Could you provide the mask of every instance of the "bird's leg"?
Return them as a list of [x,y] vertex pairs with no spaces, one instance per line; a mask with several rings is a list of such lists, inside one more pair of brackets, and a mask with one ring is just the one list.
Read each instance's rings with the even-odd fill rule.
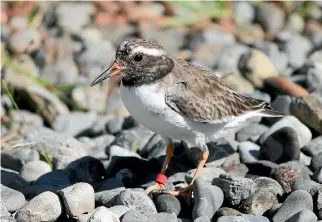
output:
[[146,193],[150,193],[152,191],[157,189],[161,189],[164,188],[165,182],[166,182],[166,178],[165,173],[168,167],[169,162],[171,158],[173,155],[174,150],[174,146],[171,140],[172,139],[167,139],[167,143],[166,156],[160,173],[157,175],[156,182],[155,184],[151,186],[146,189]]
[[209,154],[208,149],[201,151],[199,159],[198,165],[193,178],[190,184],[185,188],[181,190],[177,191],[169,191],[168,193],[176,196],[179,195],[191,195],[193,182],[194,182],[196,178],[202,174],[202,170],[208,158]]

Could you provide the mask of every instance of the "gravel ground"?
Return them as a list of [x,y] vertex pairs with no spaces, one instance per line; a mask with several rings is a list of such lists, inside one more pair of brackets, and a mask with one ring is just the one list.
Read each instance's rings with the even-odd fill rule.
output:
[[[2,80],[1,103],[1,221],[63,221],[96,222],[101,221],[142,222],[189,222],[232,222],[236,221],[255,222],[316,222],[322,219],[322,17],[322,2],[237,2],[223,3],[119,2],[1,2],[1,76]],[[123,106],[119,93],[119,79],[113,79],[100,86],[90,88],[90,84],[113,60],[116,48],[124,40],[138,37],[153,41],[162,45],[171,56],[184,59],[207,68],[238,92],[271,102],[275,109],[283,113],[285,117],[272,119],[262,118],[252,119],[237,132],[208,144],[210,154],[202,176],[194,182],[192,197],[175,197],[160,191],[147,195],[143,189],[152,184],[165,158],[166,143],[161,136],[145,128],[133,119]],[[199,149],[189,148],[182,141],[175,141],[175,152],[167,171],[168,180],[166,189],[184,188],[191,181],[199,156]]]

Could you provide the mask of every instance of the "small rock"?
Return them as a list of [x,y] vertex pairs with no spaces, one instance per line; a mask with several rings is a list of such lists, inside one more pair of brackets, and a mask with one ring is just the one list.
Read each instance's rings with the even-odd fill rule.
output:
[[103,206],[99,206],[101,207],[96,208],[93,213],[89,218],[87,221],[88,222],[111,222],[111,221],[115,222],[119,222],[119,217],[110,210]]
[[321,184],[322,184],[322,167],[316,170],[315,171],[312,177],[312,179]]
[[278,167],[278,164],[274,163],[270,161],[262,160],[258,160],[260,161],[249,163],[247,163],[248,170],[249,168],[248,174],[259,175],[266,176],[270,176],[274,169]]
[[300,160],[300,148],[297,135],[297,132],[293,129],[289,127],[283,127],[274,132],[266,138],[261,147],[259,151],[259,159],[264,160],[269,160],[277,163],[281,163],[293,160]]
[[44,174],[37,179],[37,180],[33,183],[37,185],[48,186],[52,186],[58,188],[56,189],[61,189],[69,186],[73,183],[72,182],[70,179],[68,172],[65,170],[55,170],[48,173]]
[[304,165],[299,162],[295,161],[291,161],[279,165],[279,167],[274,169],[273,174],[272,172],[273,175],[276,179],[282,186],[285,192],[289,193],[290,192],[293,185],[297,180],[303,180],[310,179],[310,175],[312,175],[312,172]]
[[316,62],[314,63],[309,65],[309,67],[307,71],[307,83],[311,91],[317,91],[321,90],[322,82],[322,77],[320,74],[322,71],[322,66],[320,62]]
[[95,185],[94,187],[96,192],[99,192],[107,190],[112,190],[117,188],[124,187],[124,186],[121,180],[114,178],[108,178],[96,184]]
[[291,104],[290,109],[290,113],[296,117],[304,123],[317,131],[317,132],[322,133],[322,98],[315,94],[311,94],[305,97],[295,99]]
[[123,187],[118,187],[120,188],[115,188],[110,190],[106,190],[99,192],[95,193],[95,199],[96,205],[100,206],[104,206],[109,208],[116,205],[116,198],[120,193],[122,191],[126,189]]
[[6,217],[11,217],[11,214],[10,213],[6,207],[2,200],[0,200],[1,215],[0,219],[4,219]]
[[315,207],[317,210],[317,214],[319,219],[322,219],[322,192],[321,187],[319,190],[318,188],[317,194],[316,201],[315,205],[316,203]]
[[106,149],[106,153],[109,157],[110,159],[114,156],[132,157],[136,157],[141,158],[138,154],[130,150],[124,148],[117,145],[113,145],[111,146]]
[[112,119],[106,123],[106,129],[108,133],[113,134],[119,133],[122,129],[122,128],[124,121],[124,117],[117,117]]
[[208,218],[212,218],[216,212],[221,206],[223,204],[224,198],[224,193],[219,187],[210,185],[206,183],[203,179],[199,178],[198,178],[194,181],[193,185],[194,199],[195,202],[192,214],[193,219],[195,219],[202,216],[207,216]]
[[319,136],[310,141],[307,145],[303,147],[303,151],[307,152],[309,155],[313,157],[313,156],[317,155],[317,154],[322,152],[322,136]]
[[1,184],[1,200],[2,200],[4,205],[8,211],[15,211],[19,209],[25,205],[26,201],[24,195],[20,192],[12,189]]
[[145,215],[134,209],[131,209],[133,210],[129,210],[127,213],[126,212],[122,218],[121,222],[141,222],[148,221],[148,217]]
[[18,174],[16,172],[12,172],[2,169],[0,174],[1,176],[1,183],[6,186],[12,189],[18,190],[23,187],[28,185],[29,183]]
[[239,1],[241,2],[234,2],[234,14],[236,17],[237,22],[243,24],[243,23],[247,23],[251,24],[253,21],[255,17],[255,11],[253,5],[249,2],[245,2]]
[[40,194],[32,199],[25,205],[21,209],[17,211],[15,215],[15,219],[19,222],[30,221],[46,221],[50,222],[52,221],[56,221],[58,218],[62,213],[62,207],[58,196],[52,192],[47,191],[41,194]]
[[[213,178],[217,178],[222,174],[226,174],[226,173],[223,169],[215,167],[205,167],[204,169],[203,167],[202,175],[200,175],[200,179],[201,178],[207,182],[210,183],[212,182]],[[188,184],[191,182],[194,176],[196,169],[190,169],[185,175],[185,179]]]
[[302,210],[307,209],[311,211],[313,210],[313,201],[311,195],[307,192],[303,190],[296,190],[289,195],[283,203],[281,207],[274,216],[272,221],[275,222],[281,222],[285,221],[294,215]]
[[312,159],[311,166],[313,170],[316,170],[322,167],[322,153],[318,153],[318,154],[313,156]]
[[300,162],[307,166],[309,166],[311,163],[312,157],[306,155],[302,152],[300,152]]
[[257,216],[248,214],[244,214],[240,216],[223,216],[218,219],[217,222],[250,222],[269,222],[268,218],[267,218],[263,216]]
[[228,200],[230,204],[234,205],[238,205],[241,201],[242,200],[246,199],[254,190],[254,182],[250,179],[232,176],[225,174],[223,174],[218,177],[220,178],[214,178],[212,182],[212,184],[217,186],[223,190],[225,196]]
[[306,180],[297,180],[294,184],[292,188],[292,190],[304,190],[308,192],[313,196],[312,194],[314,194],[318,188],[319,187],[319,183],[316,182],[312,180],[308,179]]
[[133,172],[133,171],[127,168],[123,168],[125,169],[122,169],[115,174],[115,178],[121,181],[127,187],[134,187],[136,183],[136,176]]
[[171,213],[161,212],[162,213],[158,213],[149,217],[148,220],[150,222],[150,221],[153,222],[178,222],[177,217],[175,213]]
[[157,213],[156,207],[155,206],[153,202],[150,198],[145,192],[144,190],[137,189],[127,189],[123,191],[117,196],[117,203],[120,205],[124,205],[139,212],[143,214],[147,217],[149,217]]
[[62,198],[65,208],[67,214],[72,217],[77,216],[78,216],[84,213],[93,211],[95,206],[95,202],[94,191],[93,187],[89,184],[85,183],[77,183],[71,186],[70,186],[58,191],[58,193]]
[[262,26],[264,30],[270,33],[275,34],[283,28],[284,22],[284,17],[285,17],[284,13],[280,8],[269,2],[265,2],[265,3],[260,5],[257,9],[256,14],[256,19],[258,23]]
[[177,215],[179,214],[181,210],[181,206],[179,201],[175,196],[165,193],[159,193],[155,192],[157,193],[153,193],[153,197],[156,208],[158,212],[174,213]]
[[269,128],[267,126],[260,124],[251,124],[241,129],[236,135],[236,139],[240,142],[246,141],[249,140],[253,142],[257,141],[259,137],[263,134],[268,131]]
[[39,153],[34,149],[27,147],[19,147],[17,148],[13,148],[11,149],[7,152],[2,152],[1,155],[1,166],[7,168],[12,169],[18,171],[20,171],[22,166],[27,163],[31,161],[35,161],[39,160]]
[[[271,77],[278,76],[277,70],[275,69],[274,65],[266,55],[262,52],[256,49],[252,49],[249,53],[250,54],[246,54],[242,55],[241,59],[239,62],[239,69],[247,79],[251,81],[254,85],[258,87],[262,87],[263,85],[263,81],[268,78]],[[262,67],[266,67],[263,71]]]
[[120,218],[129,211],[132,210],[128,207],[123,205],[117,205],[109,208],[108,209],[116,215],[117,215],[118,218]]
[[222,216],[235,216],[242,215],[242,213],[232,208],[227,207],[223,207],[219,209],[218,210],[216,213],[216,217],[218,218]]
[[290,96],[286,95],[279,95],[272,103],[271,105],[275,110],[280,112],[284,114],[285,115],[290,115],[290,105],[292,101],[292,98]]
[[52,170],[49,164],[43,161],[39,161],[35,160],[37,161],[32,161],[25,164],[20,171],[20,175],[29,182],[37,180],[39,177],[51,171]]
[[238,149],[240,154],[240,158],[243,163],[247,163],[256,162],[258,159],[260,147],[256,144],[249,141],[245,141],[240,143]]
[[[18,110],[20,111],[13,110],[11,113],[13,119],[15,124],[19,125],[24,123],[25,124],[30,124],[30,126],[37,127],[41,127],[44,125],[44,121],[43,120],[40,116],[26,110]],[[25,60],[20,62],[27,63],[28,63],[28,61],[24,61],[26,60],[31,59],[32,58],[26,57]]]
[[92,184],[92,183],[101,181],[105,176],[105,170],[102,162],[99,160],[93,157],[87,156],[81,158],[70,163],[66,168],[72,180],[78,182],[86,182]]
[[312,137],[312,134],[310,130],[294,116],[285,116],[280,120],[273,125],[269,130],[260,137],[260,143],[263,144],[266,139],[272,134],[278,130],[284,127],[289,127],[293,129],[297,134],[298,139],[300,147],[301,148],[309,143]]
[[202,216],[197,218],[192,222],[210,222],[210,219],[206,216]]
[[306,209],[304,209],[295,214],[285,221],[286,222],[303,222],[301,221],[310,222],[317,222],[317,218],[315,214],[310,210]]
[[20,31],[16,33],[11,37],[9,42],[9,46],[12,51],[17,54],[26,53],[30,53],[38,49],[41,45],[41,39],[40,34],[37,29],[28,28],[30,29],[25,29]]

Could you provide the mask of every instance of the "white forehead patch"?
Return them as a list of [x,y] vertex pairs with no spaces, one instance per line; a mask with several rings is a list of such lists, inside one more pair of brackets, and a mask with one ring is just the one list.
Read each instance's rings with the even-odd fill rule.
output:
[[142,46],[139,46],[134,49],[133,49],[131,54],[137,53],[141,53],[146,55],[157,56],[161,56],[166,54],[164,50],[160,49],[152,48],[146,48]]

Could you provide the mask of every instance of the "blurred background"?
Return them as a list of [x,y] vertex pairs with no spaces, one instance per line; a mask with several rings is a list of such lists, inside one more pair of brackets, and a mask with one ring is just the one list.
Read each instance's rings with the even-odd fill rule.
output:
[[[321,66],[315,65],[321,62],[322,31],[321,20],[321,2],[302,1],[275,1],[233,2],[217,1],[209,2],[187,1],[165,2],[161,1],[141,2],[106,2],[102,1],[82,2],[47,1],[37,2],[9,2],[1,1],[1,112],[2,134],[7,135],[14,125],[25,121],[41,123],[56,130],[73,136],[78,135],[87,130],[96,131],[92,127],[97,122],[106,122],[106,115],[125,117],[129,115],[121,102],[118,89],[119,79],[114,79],[92,88],[88,86],[102,71],[110,65],[114,57],[116,48],[123,40],[134,38],[143,38],[161,44],[171,56],[184,59],[207,68],[220,77],[231,87],[239,92],[270,101],[279,93],[299,95],[321,90]],[[19,108],[24,112],[25,120],[15,112]],[[91,131],[88,135],[97,134]]]

